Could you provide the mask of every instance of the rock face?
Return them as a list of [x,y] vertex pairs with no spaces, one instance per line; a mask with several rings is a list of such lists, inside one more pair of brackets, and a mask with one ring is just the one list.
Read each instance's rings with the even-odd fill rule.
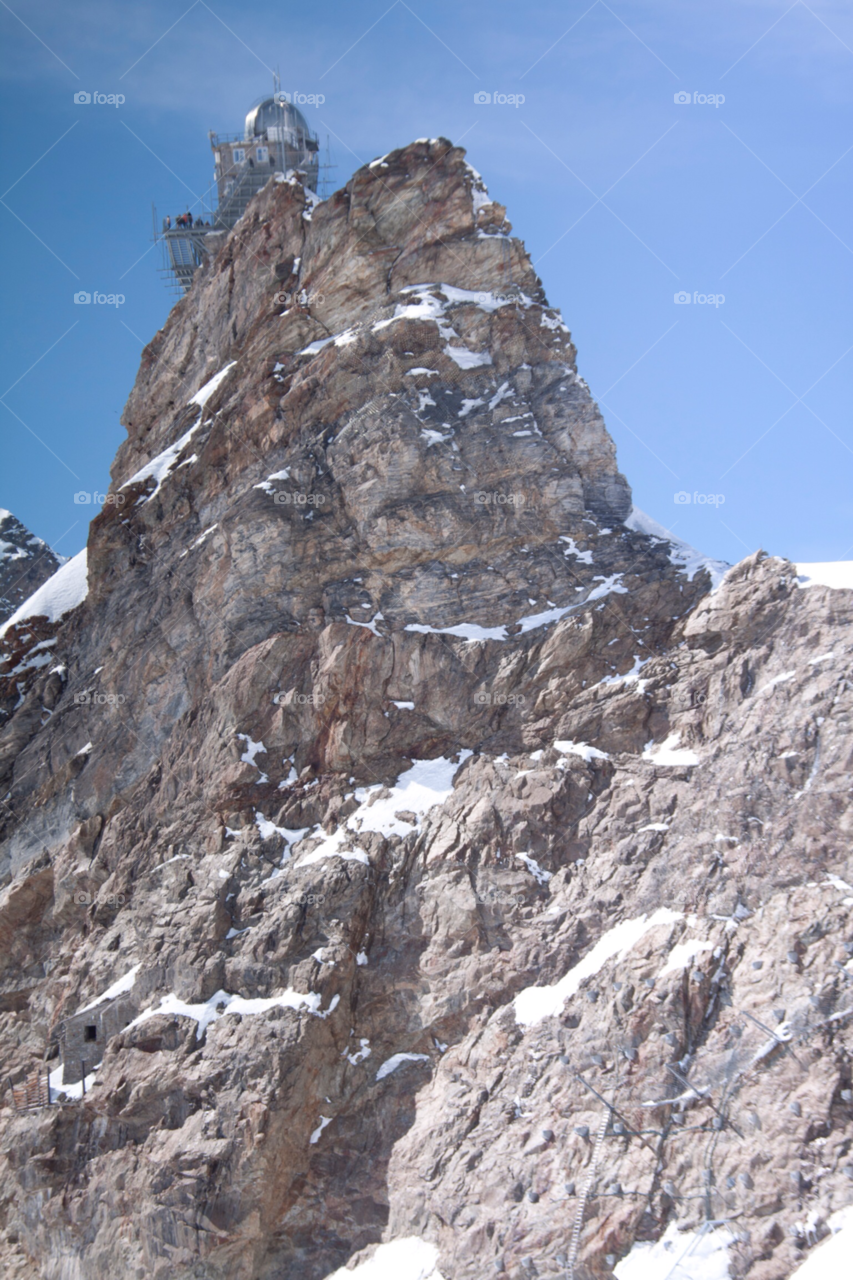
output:
[[33,534],[10,512],[0,509],[0,623],[5,622],[25,600],[35,592],[59,567],[61,562],[47,544]]
[[792,565],[759,553],[734,568],[711,595],[712,572],[643,530],[566,330],[508,224],[459,149],[442,140],[416,143],[365,168],[324,204],[293,181],[270,182],[144,353],[108,502],[90,527],[87,600],[57,621],[33,617],[6,633],[9,662],[49,629],[57,666],[29,673],[7,706],[0,918],[0,1055],[11,1083],[51,1072],[53,1105],[19,1112],[6,1092],[0,1169],[0,1258],[9,1277],[102,1280],[112,1277],[319,1280],[385,1242],[420,1237],[445,1280],[491,1275],[607,1277],[627,1253],[679,1230],[702,1231],[701,1248],[727,1249],[731,1276],[785,1280],[852,1194],[853,1088],[851,1084],[850,592],[799,588]]

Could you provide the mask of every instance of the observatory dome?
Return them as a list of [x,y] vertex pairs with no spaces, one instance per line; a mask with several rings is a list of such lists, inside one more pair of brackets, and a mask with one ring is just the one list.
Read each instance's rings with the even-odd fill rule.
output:
[[312,136],[306,120],[297,107],[285,101],[283,94],[276,97],[265,98],[250,109],[245,120],[245,137],[247,141],[256,136],[264,136],[270,128],[284,130],[288,140],[292,145],[304,147],[306,139]]

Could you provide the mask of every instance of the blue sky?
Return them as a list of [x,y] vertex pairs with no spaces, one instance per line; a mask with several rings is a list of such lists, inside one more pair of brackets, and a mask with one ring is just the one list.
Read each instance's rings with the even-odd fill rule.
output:
[[[734,562],[758,547],[798,560],[853,559],[851,372],[853,368],[853,231],[850,220],[853,149],[853,11],[845,0],[632,0],[555,3],[324,3],[148,2],[17,0],[0,8],[3,41],[2,244],[6,310],[2,356],[3,505],[66,556],[83,547],[93,508],[74,503],[74,493],[106,490],[110,462],[125,433],[119,421],[144,345],[164,322],[173,301],[157,274],[158,252],[150,247],[152,207],[175,214],[209,190],[213,172],[207,131],[236,132],[250,103],[270,88],[277,67],[286,90],[325,95],[323,106],[305,109],[311,125],[329,142],[337,187],[362,163],[420,136],[445,136],[463,145],[528,247],[552,304],[559,306],[578,346],[579,369],[600,402],[638,506],[706,552]],[[75,306],[74,292],[124,295],[121,306]],[[122,105],[74,104],[78,91],[125,96]],[[494,99],[524,95],[518,106]]]

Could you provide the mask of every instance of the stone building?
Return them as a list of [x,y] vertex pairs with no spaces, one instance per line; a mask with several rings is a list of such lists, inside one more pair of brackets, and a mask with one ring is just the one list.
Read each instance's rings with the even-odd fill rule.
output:
[[138,1013],[137,1001],[132,998],[132,993],[124,993],[80,1012],[64,1020],[59,1029],[59,1043],[61,1059],[63,1064],[63,1086],[79,1082],[97,1064],[101,1062],[107,1042],[126,1027]]

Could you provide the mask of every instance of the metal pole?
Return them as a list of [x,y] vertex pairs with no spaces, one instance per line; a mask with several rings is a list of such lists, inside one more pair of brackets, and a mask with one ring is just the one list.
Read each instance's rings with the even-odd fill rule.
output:
[[624,1125],[627,1133],[638,1138],[657,1158],[658,1154],[648,1141],[630,1125],[627,1119],[612,1103],[608,1103],[606,1099],[600,1094],[577,1072],[570,1068],[578,1080],[601,1102],[609,1109],[611,1115],[616,1116]]
[[691,1090],[700,1100],[707,1101],[715,1113],[724,1123],[729,1125],[740,1138],[744,1141],[744,1134],[725,1113],[713,1103],[708,1092],[702,1092],[693,1085],[669,1064],[665,1064],[666,1069],[685,1087]]

